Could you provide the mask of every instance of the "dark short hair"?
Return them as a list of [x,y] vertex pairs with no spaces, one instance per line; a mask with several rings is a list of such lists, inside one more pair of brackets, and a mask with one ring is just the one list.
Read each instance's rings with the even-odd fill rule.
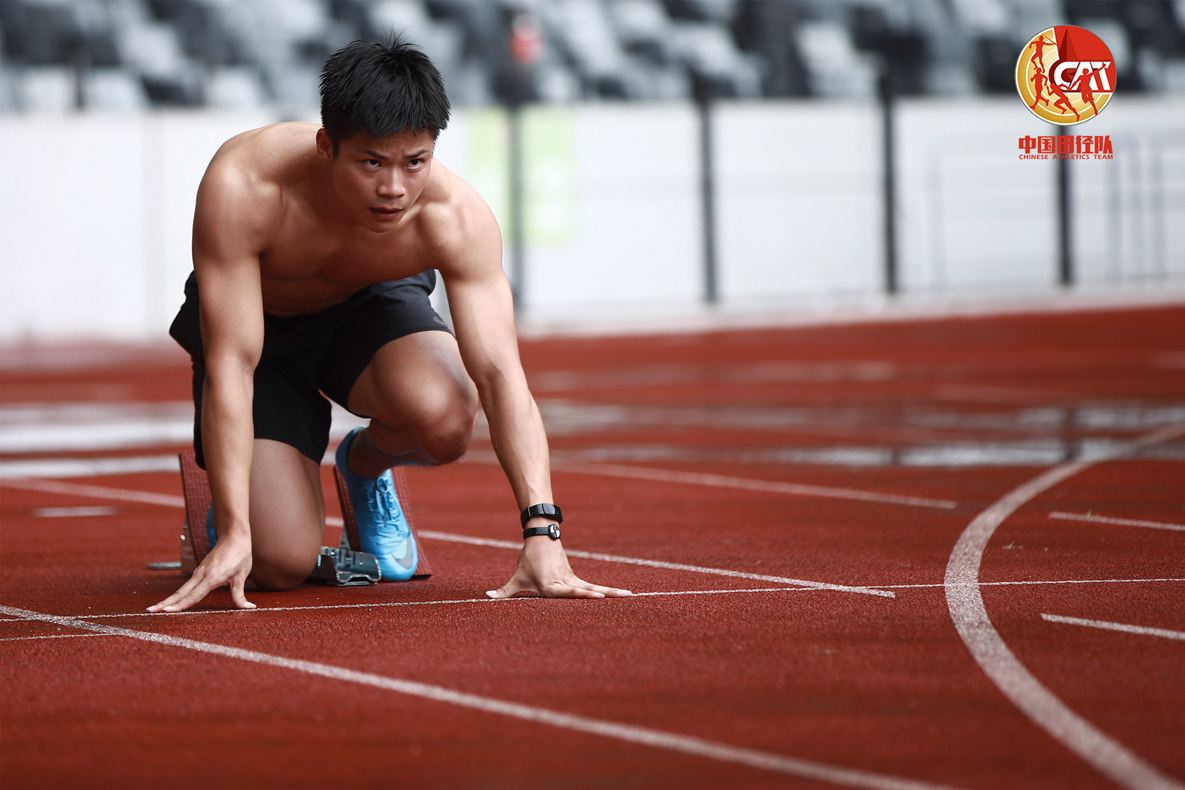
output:
[[333,142],[335,151],[341,141],[361,131],[375,137],[385,137],[409,131],[430,131],[435,139],[448,123],[451,108],[440,72],[422,51],[399,37],[393,37],[389,44],[354,41],[331,55],[323,67],[320,84],[322,124]]

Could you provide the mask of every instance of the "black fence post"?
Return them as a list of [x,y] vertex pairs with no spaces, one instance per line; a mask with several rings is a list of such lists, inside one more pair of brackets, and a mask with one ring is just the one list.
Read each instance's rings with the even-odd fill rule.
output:
[[894,80],[892,62],[888,57],[882,59],[878,83],[878,92],[882,124],[882,171],[884,259],[884,289],[889,296],[899,292],[899,277],[896,244],[895,158],[894,101]]
[[507,109],[508,135],[508,193],[510,218],[510,274],[515,314],[524,312],[527,304],[526,243],[526,215],[527,211],[523,106],[533,97],[532,75],[542,47],[542,35],[538,20],[530,11],[521,8],[511,11],[508,20],[508,73],[509,79]]
[[715,192],[712,126],[713,104],[712,86],[709,79],[697,74],[694,79],[694,95],[699,123],[701,220],[702,232],[703,296],[705,304],[714,305],[719,304],[718,268],[715,227]]
[[[1074,284],[1074,277],[1071,217],[1069,161],[1059,153],[1070,150],[1059,144],[1057,148],[1059,154],[1056,161],[1056,207],[1058,246],[1058,282],[1061,287],[1068,288]],[[1058,126],[1059,143],[1065,143],[1067,131],[1065,126]]]

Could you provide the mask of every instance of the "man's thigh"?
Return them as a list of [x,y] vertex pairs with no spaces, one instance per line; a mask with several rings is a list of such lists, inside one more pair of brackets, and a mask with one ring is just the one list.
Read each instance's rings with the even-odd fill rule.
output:
[[429,427],[456,413],[471,423],[476,405],[476,389],[465,370],[455,338],[446,331],[420,331],[388,342],[378,349],[351,388],[346,406],[354,413],[375,418],[392,427],[408,427],[414,430]]
[[251,468],[249,513],[252,537],[253,580],[265,588],[285,588],[300,583],[312,570],[323,539],[324,506],[318,465],[291,445],[269,439],[255,439]]

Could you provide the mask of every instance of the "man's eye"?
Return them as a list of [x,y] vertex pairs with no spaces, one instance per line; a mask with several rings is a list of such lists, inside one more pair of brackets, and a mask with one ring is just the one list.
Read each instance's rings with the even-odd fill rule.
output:
[[382,164],[380,161],[375,159],[366,160],[366,165],[376,167]]
[[418,167],[423,161],[423,159],[417,158],[408,161],[411,166]]

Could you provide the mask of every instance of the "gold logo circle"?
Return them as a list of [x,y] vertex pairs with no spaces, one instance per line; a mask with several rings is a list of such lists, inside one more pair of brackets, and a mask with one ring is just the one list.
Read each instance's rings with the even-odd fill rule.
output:
[[1031,38],[1020,53],[1016,68],[1016,85],[1021,99],[1033,114],[1045,121],[1065,126],[1078,124],[1094,118],[1110,101],[1116,88],[1116,68],[1110,50],[1102,40],[1084,28],[1073,26],[1056,26],[1045,29]]

